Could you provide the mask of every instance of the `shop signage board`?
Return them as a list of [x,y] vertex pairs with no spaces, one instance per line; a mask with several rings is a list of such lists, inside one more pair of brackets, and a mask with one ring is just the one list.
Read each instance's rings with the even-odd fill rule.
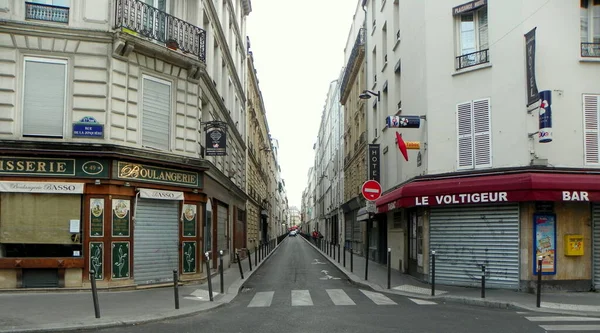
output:
[[206,123],[205,130],[205,141],[206,147],[205,156],[227,156],[227,123],[220,121],[212,121]]
[[182,272],[185,274],[192,273],[196,273],[196,261],[197,263],[196,257],[197,249],[195,241],[184,241],[182,247],[183,245],[183,260],[182,264],[183,266]]
[[90,198],[90,237],[104,237],[104,198]]
[[16,181],[0,181],[0,192],[27,193],[41,193],[64,194],[82,194],[84,187],[83,183],[52,182],[38,182]]
[[116,162],[114,167],[115,173],[115,178],[122,180],[164,184],[197,188],[198,187],[202,187],[202,181],[199,173],[195,172],[165,168],[136,163],[121,161]]
[[196,214],[197,206],[190,204],[183,204],[183,237],[196,237]]
[[130,204],[130,200],[116,199],[112,199],[112,237],[130,237],[130,219],[131,215]]
[[89,257],[90,255],[89,269],[94,271],[94,275],[95,279],[99,280],[103,280],[103,261],[104,255],[103,246],[103,242],[90,242],[90,252]]
[[109,178],[109,170],[107,161],[102,159],[68,158],[36,158],[8,156],[0,156],[0,175],[29,176],[75,177],[80,178],[100,178],[102,179]]
[[177,191],[158,190],[150,189],[139,189],[140,197],[141,198],[155,199],[162,200],[184,200],[184,196],[183,192]]
[[369,163],[368,165],[369,179],[379,182],[380,180],[380,144],[368,144],[368,159]]
[[112,269],[112,279],[124,279],[129,278],[130,266],[130,249],[129,242],[113,242],[111,247]]

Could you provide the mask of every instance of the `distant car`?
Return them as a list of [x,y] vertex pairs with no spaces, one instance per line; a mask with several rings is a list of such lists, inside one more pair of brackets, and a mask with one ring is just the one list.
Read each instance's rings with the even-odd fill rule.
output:
[[289,234],[291,236],[296,236],[297,235],[297,231],[296,230],[292,230]]

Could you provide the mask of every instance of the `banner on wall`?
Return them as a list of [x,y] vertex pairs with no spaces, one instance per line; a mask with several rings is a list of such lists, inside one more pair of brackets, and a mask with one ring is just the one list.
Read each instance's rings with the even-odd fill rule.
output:
[[546,90],[539,93],[541,101],[539,112],[539,143],[548,143],[552,141],[552,116],[551,107],[552,101],[551,97],[552,95],[550,90]]

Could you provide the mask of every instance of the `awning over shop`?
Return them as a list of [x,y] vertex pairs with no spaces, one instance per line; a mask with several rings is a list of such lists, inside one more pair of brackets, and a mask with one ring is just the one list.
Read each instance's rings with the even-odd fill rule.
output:
[[357,217],[356,220],[357,222],[364,221],[368,220],[368,213],[366,209],[366,207],[361,207],[357,213]]
[[472,204],[530,201],[600,201],[600,175],[595,174],[571,173],[545,173],[528,172],[524,173],[506,174],[425,180],[419,180],[408,183],[395,190],[384,195],[376,201],[378,214],[401,207]]

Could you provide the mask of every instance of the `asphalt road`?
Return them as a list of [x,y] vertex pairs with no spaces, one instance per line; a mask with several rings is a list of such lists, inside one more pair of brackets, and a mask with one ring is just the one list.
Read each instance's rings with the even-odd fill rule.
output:
[[[336,332],[355,333],[373,333],[382,332],[423,333],[430,332],[457,333],[484,332],[489,333],[524,332],[531,333],[551,331],[555,324],[568,325],[560,328],[586,328],[585,323],[572,318],[562,319],[539,317],[543,314],[519,313],[513,310],[494,309],[453,304],[425,304],[420,300],[397,295],[384,294],[356,286],[348,282],[340,271],[332,265],[316,250],[299,237],[289,237],[246,283],[238,296],[230,304],[195,316],[135,326],[81,332],[142,332],[146,333],[161,332],[217,332],[232,333],[243,332],[280,333],[331,333]],[[561,332],[581,332],[574,329]]]

